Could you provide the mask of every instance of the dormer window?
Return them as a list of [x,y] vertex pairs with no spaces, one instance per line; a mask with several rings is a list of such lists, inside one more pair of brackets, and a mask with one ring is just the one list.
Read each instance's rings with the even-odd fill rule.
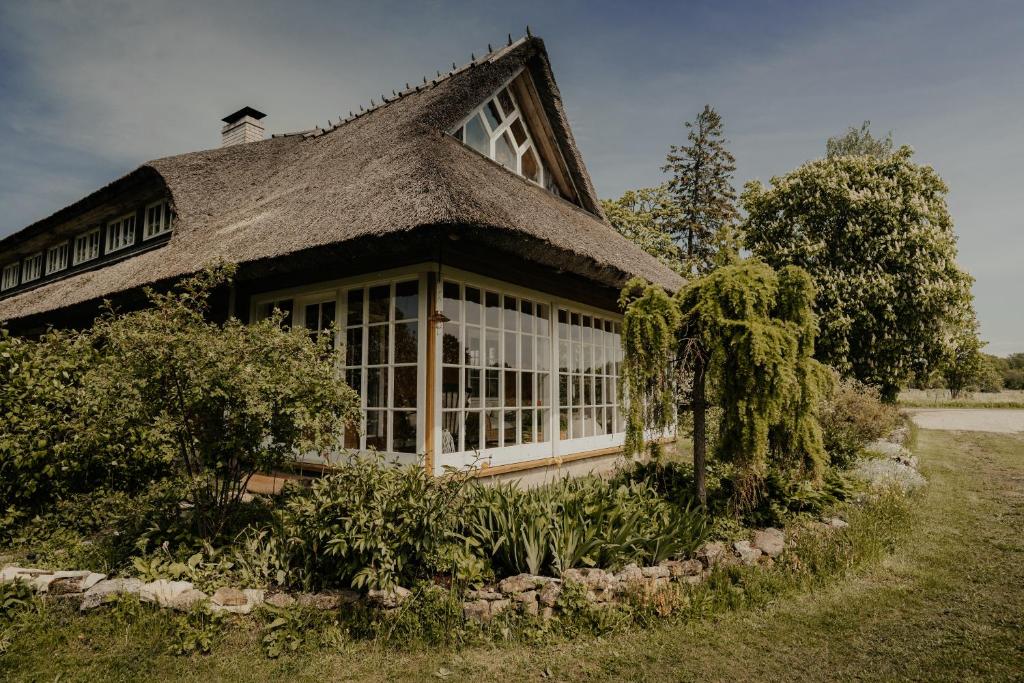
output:
[[66,269],[68,264],[68,260],[69,242],[64,242],[54,247],[52,247],[47,251],[46,268],[45,273],[48,275]]
[[43,254],[40,252],[24,259],[22,273],[22,282],[27,283],[38,279],[42,276]]
[[553,180],[538,155],[536,147],[520,110],[508,87],[503,87],[497,94],[478,108],[453,134],[460,141],[516,173],[539,185],[557,193]]
[[107,224],[107,233],[106,252],[111,253],[125,248],[134,244],[135,238],[135,214],[129,214]]
[[74,264],[77,265],[98,258],[100,245],[100,230],[97,228],[77,236],[75,240],[74,259]]
[[145,226],[143,235],[143,239],[147,240],[170,231],[171,227],[171,212],[168,202],[162,201],[157,203],[147,206],[145,212]]
[[19,283],[19,263],[15,262],[4,267],[2,273],[2,280],[0,280],[0,289],[5,291],[16,287]]

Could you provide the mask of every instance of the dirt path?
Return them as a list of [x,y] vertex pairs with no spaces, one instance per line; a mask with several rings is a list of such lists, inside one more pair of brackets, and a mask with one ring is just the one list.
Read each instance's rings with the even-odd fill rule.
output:
[[942,408],[926,409],[910,409],[906,411],[918,427],[925,429],[952,431],[974,431],[998,433],[1013,433],[1024,432],[1024,409],[946,409]]

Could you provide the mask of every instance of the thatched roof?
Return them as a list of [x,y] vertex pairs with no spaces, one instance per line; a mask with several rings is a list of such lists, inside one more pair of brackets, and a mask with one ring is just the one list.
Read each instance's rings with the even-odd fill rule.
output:
[[[245,264],[365,237],[392,235],[431,225],[469,226],[502,232],[500,241],[548,245],[551,253],[543,260],[558,263],[560,253],[577,273],[603,285],[618,286],[634,274],[673,289],[682,283],[678,276],[608,226],[570,131],[542,41],[527,37],[425,85],[410,89],[366,112],[331,127],[250,143],[153,160],[98,192],[0,242],[0,253],[70,221],[131,185],[162,183],[172,200],[177,218],[171,239],[164,246],[0,300],[0,320],[25,317],[195,272],[219,259]],[[575,185],[582,208],[556,197],[444,134],[523,67],[530,71]]]

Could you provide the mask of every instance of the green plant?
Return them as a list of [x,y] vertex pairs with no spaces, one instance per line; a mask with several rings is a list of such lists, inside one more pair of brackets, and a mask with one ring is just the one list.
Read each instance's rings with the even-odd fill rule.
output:
[[171,648],[172,653],[179,656],[189,656],[195,654],[209,654],[223,633],[226,619],[222,613],[212,613],[203,607],[199,607],[178,618],[175,623],[174,641]]
[[338,586],[361,588],[384,588],[451,569],[430,564],[444,559],[443,548],[454,542],[472,543],[457,534],[461,498],[471,475],[453,472],[436,478],[419,465],[400,467],[386,461],[380,455],[356,455],[341,464],[330,474],[314,482],[308,490],[293,491],[283,501],[271,531],[287,541],[288,556],[286,564],[289,582],[307,588]]
[[0,623],[10,622],[16,612],[29,608],[33,604],[34,594],[32,588],[24,581],[0,582]]
[[850,466],[867,444],[888,434],[899,425],[899,415],[895,406],[882,403],[878,390],[851,378],[839,381],[838,374],[833,371],[836,380],[830,393],[823,401],[820,414],[824,443],[833,465],[843,468]]

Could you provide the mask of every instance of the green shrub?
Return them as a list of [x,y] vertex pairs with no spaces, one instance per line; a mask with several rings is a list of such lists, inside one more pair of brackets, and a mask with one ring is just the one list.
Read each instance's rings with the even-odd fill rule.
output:
[[380,455],[358,455],[351,457],[332,473],[314,482],[308,490],[294,490],[283,500],[270,533],[287,540],[287,571],[290,583],[309,589],[327,586],[365,588],[386,588],[438,573],[444,573],[450,568],[433,565],[449,544],[463,542],[457,534],[461,500],[469,475],[452,473],[434,478],[423,466],[413,465],[401,467],[389,464]]
[[899,415],[896,406],[881,402],[879,391],[852,379],[844,379],[835,382],[833,391],[820,410],[820,422],[822,427],[825,446],[833,465],[844,467],[849,466],[867,444],[886,435],[899,425]]
[[706,525],[705,514],[695,509],[669,504],[650,486],[642,482],[611,483],[596,477],[565,479],[533,489],[522,489],[515,483],[473,487],[465,518],[464,534],[478,543],[483,553],[491,558],[497,574],[560,572],[570,568],[583,566],[616,567],[631,562],[653,564],[666,558],[691,553],[704,538]]

